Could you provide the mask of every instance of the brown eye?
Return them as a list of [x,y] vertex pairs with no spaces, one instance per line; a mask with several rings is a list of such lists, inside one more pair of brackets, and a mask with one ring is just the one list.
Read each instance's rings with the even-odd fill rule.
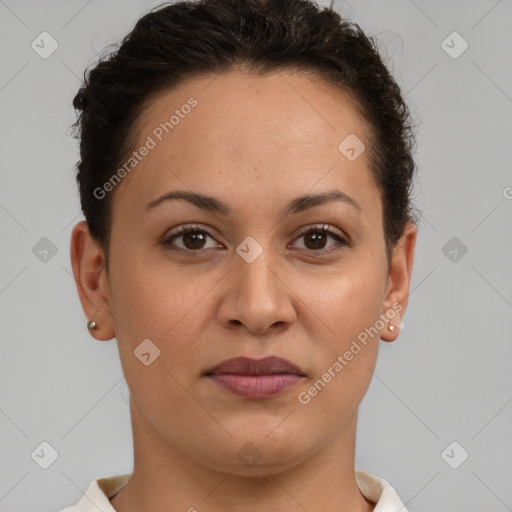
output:
[[[174,230],[171,236],[167,237],[162,243],[165,247],[189,252],[190,253],[198,253],[209,248],[224,247],[219,244],[207,247],[208,237],[215,241],[212,235],[207,231],[199,227],[191,226],[183,226]],[[321,225],[317,227],[312,227],[300,234],[298,240],[304,239],[304,245],[303,249],[312,253],[328,254],[339,250],[344,246],[350,246],[349,242],[341,236],[326,226]],[[330,237],[335,243],[327,245]]]
[[[211,238],[213,241],[213,237],[206,231],[197,227],[184,226],[178,230],[162,242],[164,246],[169,246],[172,248],[176,248],[191,252],[196,252],[205,249],[205,244],[207,243],[207,239]],[[175,243],[180,239],[181,244]]]
[[315,231],[310,231],[304,235],[303,235],[306,241],[305,245],[306,245],[308,249],[313,249],[311,250],[319,249],[323,249],[327,241],[327,236],[325,232]]
[[194,231],[189,231],[181,235],[185,246],[189,249],[202,249],[206,239],[204,232]]
[[[336,248],[335,246],[348,246],[349,244],[345,239],[335,232],[330,229],[326,226],[320,226],[311,228],[300,234],[298,240],[304,239],[304,248],[309,251],[316,252],[321,252],[328,253],[336,251],[340,249],[340,247]],[[336,243],[332,244],[326,248],[329,238],[333,239]]]

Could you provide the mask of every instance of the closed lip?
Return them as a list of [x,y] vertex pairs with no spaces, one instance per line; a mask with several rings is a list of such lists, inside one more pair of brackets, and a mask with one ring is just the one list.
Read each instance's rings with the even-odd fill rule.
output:
[[274,356],[270,356],[260,359],[254,359],[247,357],[236,357],[225,360],[205,372],[206,376],[222,374],[231,374],[255,376],[262,375],[291,374],[297,375],[304,377],[305,375],[301,369],[296,365],[289,361],[280,357]]

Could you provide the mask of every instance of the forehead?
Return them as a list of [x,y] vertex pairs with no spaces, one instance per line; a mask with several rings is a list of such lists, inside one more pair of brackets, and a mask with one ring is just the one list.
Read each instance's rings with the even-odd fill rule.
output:
[[[136,125],[137,149],[150,139],[153,147],[132,172],[126,177],[114,196],[115,201],[132,202],[142,195],[149,201],[166,188],[193,188],[197,191],[220,196],[237,192],[240,197],[252,190],[252,197],[259,190],[267,195],[280,194],[285,190],[292,196],[303,194],[322,181],[328,189],[338,185],[348,190],[357,185],[372,187],[366,151],[352,162],[339,149],[340,143],[353,136],[368,145],[368,126],[350,95],[309,74],[289,70],[259,75],[238,71],[220,74],[202,75],[185,81],[171,90],[160,92],[148,101]],[[368,198],[360,197],[362,204]]]
[[[284,143],[296,142],[293,146],[304,145],[335,144],[345,135],[356,132],[362,138],[366,137],[367,126],[349,93],[333,86],[309,73],[286,70],[261,75],[240,71],[233,71],[221,74],[201,75],[186,81],[169,91],[160,92],[148,100],[137,124],[139,137],[150,133],[163,122],[168,121],[174,112],[183,108],[192,97],[198,103],[191,111],[181,115],[172,129],[172,134],[182,133],[185,139],[192,140],[194,134],[205,137],[204,142],[213,142],[220,139],[224,142],[254,135],[261,139],[276,136],[271,147],[278,147]],[[192,121],[184,122],[188,116]]]

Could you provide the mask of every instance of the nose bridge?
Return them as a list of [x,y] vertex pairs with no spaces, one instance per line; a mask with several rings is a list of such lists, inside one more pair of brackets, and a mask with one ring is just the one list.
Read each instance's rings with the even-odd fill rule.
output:
[[235,265],[236,279],[237,287],[242,288],[244,293],[250,296],[254,295],[255,300],[262,293],[268,300],[276,298],[274,294],[279,293],[280,284],[277,274],[277,269],[278,265],[277,260],[273,253],[273,249],[270,237],[263,238],[258,236],[260,243],[255,238],[248,236],[237,248],[238,260]]

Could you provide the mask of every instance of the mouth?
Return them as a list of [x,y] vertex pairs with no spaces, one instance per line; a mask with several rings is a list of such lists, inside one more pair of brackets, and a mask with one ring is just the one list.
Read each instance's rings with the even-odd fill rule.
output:
[[222,389],[238,396],[255,399],[271,397],[282,393],[298,384],[305,376],[301,369],[291,362],[277,356],[271,356],[258,360],[245,357],[238,357],[226,360],[222,362],[206,372],[205,376],[210,379]]

